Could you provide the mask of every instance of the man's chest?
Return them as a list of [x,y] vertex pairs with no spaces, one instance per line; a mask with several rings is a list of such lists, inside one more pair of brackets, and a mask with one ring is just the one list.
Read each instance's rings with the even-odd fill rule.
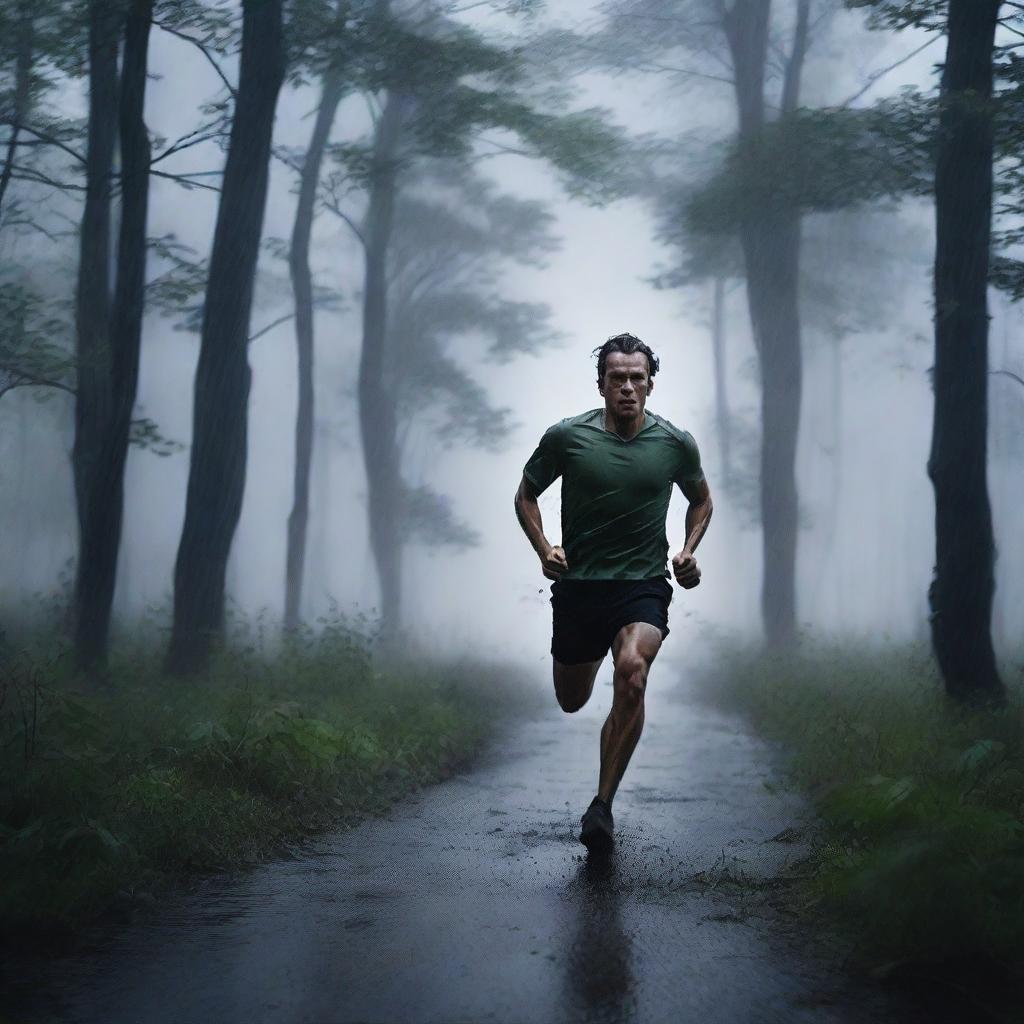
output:
[[659,437],[638,436],[626,443],[612,436],[601,436],[592,433],[572,440],[566,452],[563,485],[583,497],[592,499],[615,493],[631,496],[633,500],[647,500],[666,493],[670,488],[677,468],[675,455]]

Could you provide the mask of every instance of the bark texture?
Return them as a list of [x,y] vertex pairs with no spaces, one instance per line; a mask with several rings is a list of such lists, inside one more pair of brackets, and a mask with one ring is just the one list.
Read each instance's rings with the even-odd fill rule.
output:
[[105,414],[96,454],[85,488],[85,514],[82,520],[76,585],[75,648],[77,665],[85,670],[106,665],[109,630],[123,520],[123,487],[132,411],[136,400],[145,294],[146,234],[151,150],[144,115],[149,38],[154,0],[132,0],[124,20],[124,41],[118,115],[121,162],[121,212],[113,309],[109,323],[109,359],[107,363]]
[[12,111],[14,123],[7,143],[3,166],[0,172],[0,209],[2,209],[13,171],[22,125],[28,122],[31,103],[31,79],[34,50],[35,23],[33,11],[33,0],[20,0],[18,7],[17,35],[15,53],[14,86]]
[[343,80],[340,72],[329,72],[324,81],[320,104],[300,177],[300,188],[290,248],[290,270],[295,300],[298,371],[298,400],[295,439],[295,459],[292,509],[288,520],[285,597],[285,627],[292,630],[299,624],[302,596],[308,531],[310,475],[313,449],[314,405],[314,305],[309,253],[317,192],[325,148],[343,92]]
[[389,90],[377,127],[371,171],[369,206],[364,228],[365,250],[365,273],[363,315],[363,341],[359,371],[358,394],[363,456],[367,479],[369,528],[371,545],[379,578],[381,627],[384,635],[393,635],[401,620],[401,540],[399,532],[402,492],[394,401],[387,388],[384,357],[387,338],[387,253],[392,231],[397,184],[398,159],[405,102],[401,95]]
[[98,477],[103,455],[102,451],[110,415],[111,320],[110,279],[111,210],[113,157],[118,125],[118,90],[117,61],[121,20],[116,4],[109,0],[92,0],[89,6],[89,74],[85,199],[80,230],[79,265],[76,298],[76,368],[75,433],[72,457],[79,535],[73,622],[76,658],[80,667],[90,667],[94,643],[83,644],[83,638],[95,626],[86,613],[90,600],[87,563],[92,559]]
[[[740,228],[752,328],[760,366],[762,390],[760,491],[763,549],[762,615],[766,639],[771,646],[792,643],[796,629],[796,558],[799,509],[795,465],[801,407],[802,365],[798,291],[801,237],[800,210],[784,206],[765,206],[744,214]],[[748,159],[754,161],[765,120],[764,80],[771,0],[738,0],[725,14],[724,26],[732,58],[739,119],[739,144]],[[796,109],[807,46],[808,0],[800,0],[792,49],[786,68],[783,90],[784,114]]]
[[987,482],[988,283],[991,230],[993,162],[993,125],[991,103],[993,84],[993,47],[1000,0],[950,0],[947,55],[943,78],[935,183],[936,207],[934,422],[928,469],[936,499],[936,572],[929,592],[933,647],[949,694],[957,699],[1003,699],[1003,688],[997,672],[991,636],[995,552]]
[[166,668],[175,675],[199,671],[207,664],[212,644],[223,632],[226,565],[241,509],[246,473],[248,400],[250,381],[247,347],[254,280],[265,209],[274,114],[285,68],[281,0],[244,0],[239,82],[213,242],[194,392],[193,432],[184,524],[175,567],[174,620]]

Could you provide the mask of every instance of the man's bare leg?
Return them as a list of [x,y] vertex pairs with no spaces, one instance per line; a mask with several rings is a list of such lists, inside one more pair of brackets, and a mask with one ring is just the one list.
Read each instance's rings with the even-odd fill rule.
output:
[[556,698],[561,708],[568,713],[577,711],[585,705],[591,695],[595,679],[604,659],[603,657],[595,661],[569,665],[563,664],[553,659],[553,675]]
[[650,623],[632,623],[622,628],[616,636],[612,648],[615,667],[613,682],[613,706],[601,732],[601,762],[598,795],[609,807],[641,734],[644,722],[644,697],[648,672],[661,646],[662,636],[660,629]]

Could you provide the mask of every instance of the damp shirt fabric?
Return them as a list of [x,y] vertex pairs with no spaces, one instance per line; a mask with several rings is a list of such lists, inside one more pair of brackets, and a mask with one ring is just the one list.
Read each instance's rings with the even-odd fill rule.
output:
[[698,446],[689,432],[646,410],[644,424],[636,435],[627,441],[604,426],[605,409],[599,408],[565,419],[547,429],[524,468],[524,474],[540,494],[558,478],[562,479],[561,510],[562,545],[568,566],[561,579],[643,579],[669,576],[666,520],[673,486],[703,480]]

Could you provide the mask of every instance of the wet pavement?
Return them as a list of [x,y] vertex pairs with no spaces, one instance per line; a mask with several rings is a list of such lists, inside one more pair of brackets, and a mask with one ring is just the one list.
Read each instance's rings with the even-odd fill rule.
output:
[[614,803],[618,847],[609,862],[589,863],[577,838],[579,816],[596,790],[599,728],[610,704],[611,687],[600,684],[583,712],[566,716],[552,700],[550,713],[517,725],[468,772],[413,795],[389,814],[310,845],[299,858],[268,865],[240,877],[212,879],[163,903],[146,921],[104,938],[87,953],[42,964],[7,965],[11,1021],[113,1022],[290,1022],[487,1022],[729,1022],[883,1022],[921,1019],[908,1006],[844,977],[837,965],[763,900],[745,898],[724,881],[737,873],[765,881],[805,849],[801,837],[808,810],[799,797],[773,785],[781,773],[775,754],[731,717],[666,690],[668,666],[658,666],[648,691],[646,727]]

